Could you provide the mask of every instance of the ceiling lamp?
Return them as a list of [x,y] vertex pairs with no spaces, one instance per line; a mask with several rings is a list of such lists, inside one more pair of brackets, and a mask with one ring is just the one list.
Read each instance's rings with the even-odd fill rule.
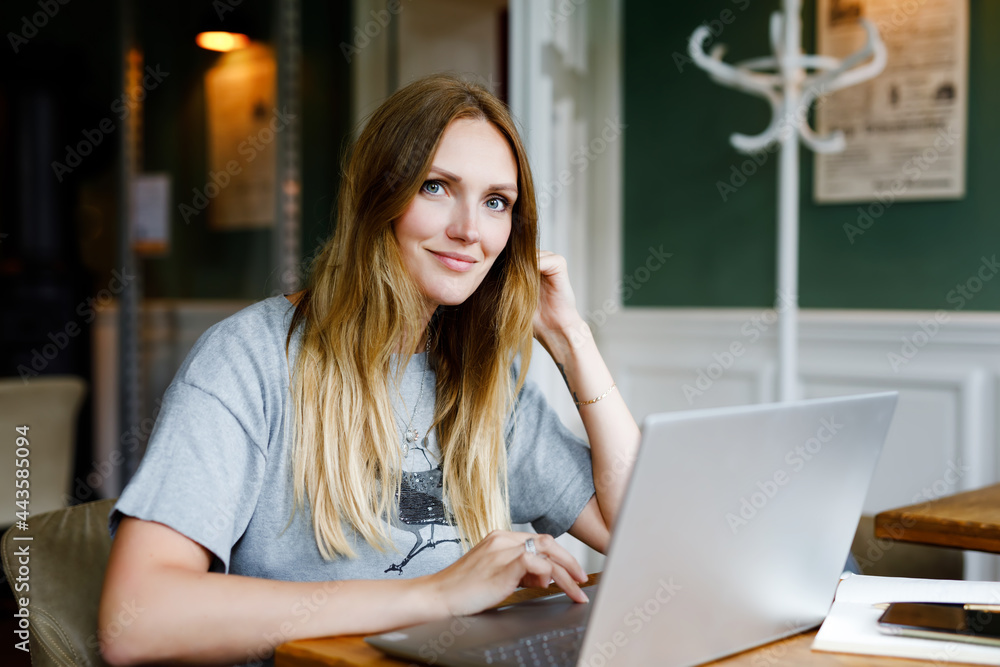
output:
[[205,31],[197,34],[196,39],[196,43],[204,49],[223,52],[244,48],[249,45],[250,39],[246,34],[218,31]]

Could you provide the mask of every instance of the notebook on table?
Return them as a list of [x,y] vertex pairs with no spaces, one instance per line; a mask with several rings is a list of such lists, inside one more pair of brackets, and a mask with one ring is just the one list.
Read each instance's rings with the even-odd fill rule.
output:
[[598,590],[589,587],[590,604],[576,604],[563,595],[513,605],[471,616],[448,619],[369,637],[366,641],[392,656],[446,666],[497,665],[652,665],[679,667],[700,664],[819,626],[829,609],[861,513],[863,502],[893,415],[898,394],[889,393],[657,414],[644,420],[639,451]]

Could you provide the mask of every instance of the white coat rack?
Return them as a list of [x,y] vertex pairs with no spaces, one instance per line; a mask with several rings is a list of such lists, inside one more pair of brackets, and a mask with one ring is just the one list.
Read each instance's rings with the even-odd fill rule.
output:
[[779,143],[778,216],[778,291],[775,305],[779,318],[779,400],[788,402],[799,397],[797,364],[799,187],[798,140],[818,153],[840,152],[844,147],[844,136],[839,130],[826,136],[818,136],[807,123],[808,111],[815,100],[822,95],[871,79],[884,69],[887,56],[885,47],[874,24],[866,19],[860,19],[868,35],[863,49],[842,60],[822,55],[803,55],[801,48],[801,0],[783,0],[783,12],[773,12],[770,22],[770,41],[774,55],[747,60],[733,65],[723,62],[724,46],[715,44],[710,54],[704,51],[704,43],[711,34],[708,26],[700,26],[691,36],[689,46],[690,57],[718,83],[765,98],[773,108],[771,122],[762,133],[752,136],[735,133],[730,136],[731,144],[740,152],[751,153]]

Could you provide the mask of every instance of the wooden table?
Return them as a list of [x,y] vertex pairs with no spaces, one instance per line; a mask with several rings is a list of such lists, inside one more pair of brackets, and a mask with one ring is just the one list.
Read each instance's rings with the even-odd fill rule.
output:
[[[816,633],[811,631],[707,664],[706,667],[901,667],[941,666],[940,661],[817,652],[813,652],[810,648]],[[336,638],[290,641],[278,647],[275,656],[275,667],[415,667],[414,663],[393,659],[366,644],[360,636]]]
[[875,518],[875,536],[902,541],[975,550],[1000,554],[1000,484],[983,488],[879,513]]
[[[884,657],[815,652],[810,649],[816,631],[810,631],[708,664],[712,667],[916,667],[923,665],[940,665],[940,662]],[[280,645],[275,652],[275,666],[280,667],[415,667],[413,663],[389,657],[364,642],[361,635],[293,641]],[[553,585],[547,589],[525,589],[517,592],[497,606],[562,592]],[[594,573],[584,587],[596,583],[600,575]]]

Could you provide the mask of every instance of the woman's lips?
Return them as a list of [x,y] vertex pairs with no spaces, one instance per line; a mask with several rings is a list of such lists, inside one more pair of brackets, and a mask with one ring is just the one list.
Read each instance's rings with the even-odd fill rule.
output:
[[459,255],[452,253],[440,253],[431,251],[435,258],[447,267],[452,270],[460,272],[465,272],[470,270],[476,261],[466,256]]

